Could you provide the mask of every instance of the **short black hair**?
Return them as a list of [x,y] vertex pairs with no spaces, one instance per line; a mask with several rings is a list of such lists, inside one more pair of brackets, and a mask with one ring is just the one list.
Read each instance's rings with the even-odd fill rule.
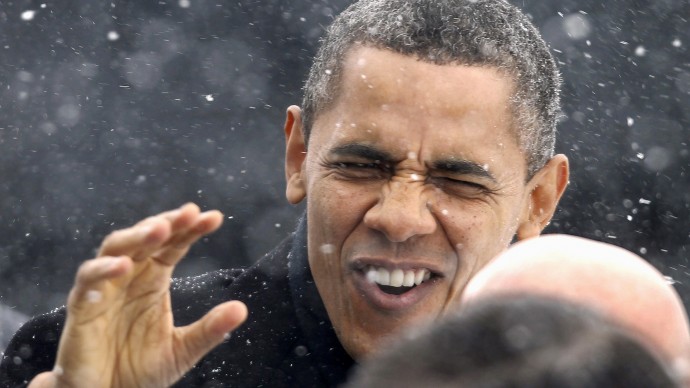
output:
[[483,299],[473,303],[458,313],[449,315],[437,324],[407,336],[361,366],[348,386],[365,388],[386,386],[405,387],[431,386],[436,387],[492,388],[523,387],[565,388],[586,387],[594,388],[615,387],[641,388],[646,387],[678,387],[658,357],[634,338],[627,331],[586,307],[540,296],[518,295]]
[[528,18],[517,8],[502,0],[361,0],[354,3],[337,17],[328,29],[315,58],[304,88],[303,111],[304,136],[307,142],[317,116],[329,108],[339,94],[345,56],[356,45],[361,44],[416,57],[420,60],[442,65],[451,64],[496,67],[515,81],[512,101],[515,133],[518,143],[525,154],[529,177],[546,164],[554,152],[556,122],[560,111],[559,98],[561,79],[554,60],[546,44]]

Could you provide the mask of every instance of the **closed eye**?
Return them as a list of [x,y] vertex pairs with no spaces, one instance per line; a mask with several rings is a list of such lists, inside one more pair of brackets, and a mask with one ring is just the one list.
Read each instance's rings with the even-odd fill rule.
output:
[[492,190],[484,185],[476,182],[465,180],[446,177],[433,177],[432,182],[443,191],[451,195],[470,198],[479,197],[484,195],[493,194]]
[[361,163],[343,162],[339,162],[335,164],[339,167],[337,168],[348,169],[356,168],[361,169],[368,169],[372,168],[379,169],[381,168],[381,164],[376,162],[372,163]]
[[390,175],[390,167],[383,163],[376,161],[374,162],[336,162],[332,164],[332,168],[342,177],[346,179],[379,179],[387,177]]

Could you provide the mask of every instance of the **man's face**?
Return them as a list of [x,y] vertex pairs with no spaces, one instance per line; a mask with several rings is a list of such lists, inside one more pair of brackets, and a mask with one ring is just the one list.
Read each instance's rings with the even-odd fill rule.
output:
[[307,195],[309,263],[318,289],[341,343],[354,358],[360,358],[380,346],[383,338],[413,323],[436,318],[455,303],[468,280],[492,258],[506,248],[529,212],[530,190],[526,182],[526,163],[512,128],[510,99],[513,85],[512,80],[493,68],[455,65],[435,65],[389,51],[365,47],[355,47],[346,58],[340,94],[332,107],[316,116],[306,156],[298,166],[297,179],[288,183],[288,196],[295,202]]

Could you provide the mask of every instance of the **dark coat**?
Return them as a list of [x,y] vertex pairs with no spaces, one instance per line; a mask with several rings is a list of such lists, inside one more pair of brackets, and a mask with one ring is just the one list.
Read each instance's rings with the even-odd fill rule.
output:
[[[344,381],[353,362],[339,343],[320,299],[307,264],[306,249],[306,225],[302,222],[294,236],[287,239],[253,266],[245,270],[221,270],[195,277],[174,280],[170,291],[176,325],[186,325],[198,319],[215,305],[231,299],[241,300],[249,307],[249,319],[227,340],[202,359],[177,385],[181,387],[318,387],[337,386]],[[65,308],[32,319],[17,332],[7,349],[0,365],[0,381],[3,387],[25,386],[27,381],[37,374],[53,368],[58,341],[65,317]]]

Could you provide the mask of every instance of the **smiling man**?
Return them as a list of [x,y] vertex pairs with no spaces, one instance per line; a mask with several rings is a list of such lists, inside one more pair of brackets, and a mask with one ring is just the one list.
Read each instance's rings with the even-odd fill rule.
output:
[[455,305],[468,280],[514,240],[537,236],[551,218],[568,181],[567,157],[553,154],[558,102],[559,76],[550,53],[534,27],[516,8],[501,0],[363,0],[352,5],[334,21],[321,45],[305,87],[303,108],[289,107],[285,124],[287,197],[290,203],[307,202],[306,215],[293,236],[248,270],[221,271],[170,283],[171,271],[193,242],[218,228],[223,217],[216,211],[201,213],[193,204],[153,217],[106,237],[97,258],[83,263],[65,309],[33,320],[16,335],[4,357],[0,376],[18,384],[47,369],[34,380],[31,386],[165,386],[180,380],[180,386],[334,386],[342,383],[353,363],[377,351],[386,339],[414,325],[441,316]]
[[317,286],[339,338],[352,357],[361,357],[376,348],[381,337],[419,320],[436,317],[449,308],[470,277],[509,244],[516,232],[522,237],[536,236],[550,217],[567,176],[565,158],[557,156],[529,181],[528,165],[516,132],[511,101],[515,86],[510,76],[494,67],[452,64],[440,65],[364,43],[355,43],[345,55],[340,90],[336,99],[314,121],[306,154],[299,108],[291,107],[288,112],[288,199],[295,204],[306,197],[309,232],[309,263]]

